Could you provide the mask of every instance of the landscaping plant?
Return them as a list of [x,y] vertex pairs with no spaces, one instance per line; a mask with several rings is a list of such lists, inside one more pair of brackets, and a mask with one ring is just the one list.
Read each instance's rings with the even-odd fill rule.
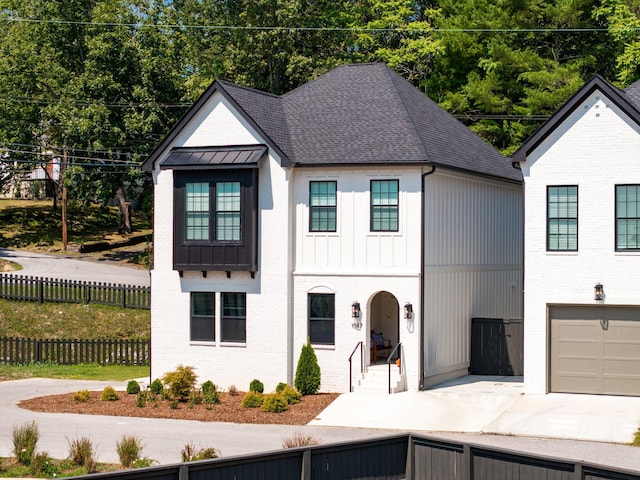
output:
[[261,406],[264,398],[262,394],[258,392],[252,391],[246,393],[241,402],[241,406],[245,408],[256,408]]
[[156,379],[151,383],[149,388],[151,393],[158,395],[162,393],[164,388],[163,385],[162,381],[160,379]]
[[108,386],[103,389],[101,396],[101,400],[106,401],[115,401],[119,399],[119,397],[117,393],[113,387],[109,386]]
[[85,389],[74,393],[73,395],[74,401],[79,402],[87,402],[90,400],[91,396],[89,391]]
[[216,385],[210,380],[203,383],[201,387],[202,395],[203,393],[204,402],[209,405],[217,404],[221,403],[220,402],[219,396]]
[[140,391],[140,386],[138,382],[134,380],[130,380],[127,385],[126,390],[127,394],[138,394]]
[[167,392],[170,398],[179,401],[185,401],[188,399],[191,392],[195,387],[197,376],[195,375],[193,367],[189,366],[178,365],[176,370],[166,373],[162,378],[163,383],[167,386]]
[[25,423],[20,426],[15,426],[13,430],[13,452],[18,462],[26,466],[30,465],[32,460],[39,437],[39,430],[35,420],[31,422]]
[[295,377],[294,384],[298,391],[303,395],[309,395],[317,393],[320,387],[321,375],[320,369],[316,355],[308,339],[306,345],[303,345],[297,366]]
[[259,380],[255,379],[250,382],[250,385],[249,390],[252,392],[264,393],[264,387],[263,383]]
[[117,442],[116,449],[121,465],[126,468],[131,468],[136,461],[140,460],[143,446],[140,439],[131,435],[124,435],[121,440]]
[[87,469],[87,473],[94,473],[96,470],[96,465],[97,463],[94,456],[94,448],[91,440],[87,437],[80,437],[70,441],[67,439],[69,447],[69,458],[76,466],[83,466]]
[[265,396],[264,397],[262,405],[262,409],[267,412],[274,413],[280,413],[286,411],[288,408],[288,402],[282,395],[277,393],[273,393]]
[[192,442],[188,442],[184,447],[181,452],[181,457],[183,462],[187,462],[210,459],[219,458],[220,453],[217,449],[210,447],[203,448],[199,448]]
[[320,441],[309,435],[304,434],[299,432],[296,432],[289,436],[290,437],[285,437],[282,441],[282,448],[293,448],[305,446],[316,445],[320,443]]

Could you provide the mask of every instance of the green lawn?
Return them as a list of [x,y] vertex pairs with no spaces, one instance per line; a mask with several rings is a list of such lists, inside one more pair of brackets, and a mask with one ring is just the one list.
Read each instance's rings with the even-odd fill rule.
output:
[[21,366],[8,365],[0,364],[0,381],[13,380],[36,377],[45,378],[108,381],[119,381],[123,382],[134,379],[149,377],[151,369],[147,366],[138,366],[102,365],[91,364],[71,365],[33,364]]

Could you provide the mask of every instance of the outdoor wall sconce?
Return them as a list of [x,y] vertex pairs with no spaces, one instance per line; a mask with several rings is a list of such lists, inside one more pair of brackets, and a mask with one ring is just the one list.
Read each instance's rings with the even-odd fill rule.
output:
[[360,316],[361,310],[359,302],[355,301],[352,304],[352,317],[355,318],[359,318]]
[[597,301],[602,301],[604,297],[603,285],[601,283],[597,283],[594,287],[594,299]]
[[409,319],[412,317],[413,309],[412,305],[410,302],[406,302],[404,306],[404,317],[405,319]]

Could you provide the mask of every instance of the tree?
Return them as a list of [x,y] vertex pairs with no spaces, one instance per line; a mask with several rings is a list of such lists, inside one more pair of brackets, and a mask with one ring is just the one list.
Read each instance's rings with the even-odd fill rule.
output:
[[303,345],[296,369],[294,384],[297,390],[303,395],[311,395],[317,393],[320,387],[321,375],[320,368],[314,351],[308,338],[307,344]]

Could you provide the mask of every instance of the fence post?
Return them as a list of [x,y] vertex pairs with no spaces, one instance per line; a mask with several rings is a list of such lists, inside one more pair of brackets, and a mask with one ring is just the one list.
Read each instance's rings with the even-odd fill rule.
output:
[[40,278],[39,278],[37,283],[38,287],[38,294],[39,304],[42,305],[44,300],[43,285],[43,280]]

